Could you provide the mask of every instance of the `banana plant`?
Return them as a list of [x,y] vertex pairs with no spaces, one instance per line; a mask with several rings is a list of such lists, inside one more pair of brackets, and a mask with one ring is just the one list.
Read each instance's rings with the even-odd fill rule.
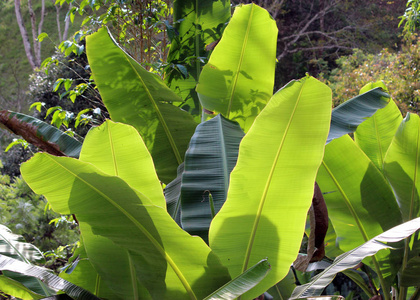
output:
[[[418,147],[419,125],[418,116],[409,114],[404,119],[392,99],[385,108],[379,110],[358,127],[354,134],[354,140],[346,135],[332,141],[326,146],[324,158],[317,176],[317,181],[324,193],[324,197],[328,207],[330,217],[337,237],[335,246],[344,252],[349,251],[370,240],[384,231],[411,220],[419,215],[418,196],[419,183],[416,175],[419,165],[418,155],[419,151]],[[391,287],[395,287],[399,292],[399,299],[405,299],[408,283],[397,280],[397,274],[405,274],[411,278],[411,286],[413,286],[417,276],[413,274],[412,267],[416,265],[415,257],[419,250],[417,239],[407,237],[403,245],[399,245],[397,250],[385,249],[364,260],[364,264],[372,268],[377,275],[383,297],[389,300]],[[363,93],[379,87],[386,92],[386,88],[382,82],[378,82],[366,85],[360,92]],[[360,284],[364,290],[370,290],[362,281]]]
[[[184,101],[167,87],[161,79],[144,69],[119,47],[104,28],[87,38],[87,53],[96,83],[113,120],[134,126],[109,121],[90,131],[84,142],[79,159],[40,153],[22,166],[22,175],[32,189],[45,195],[53,209],[63,214],[74,214],[80,224],[82,247],[73,259],[74,271],[62,275],[68,281],[80,285],[98,297],[117,299],[217,299],[232,293],[228,298],[254,299],[279,282],[289,273],[290,266],[298,253],[308,210],[311,204],[316,174],[321,164],[328,135],[339,127],[331,123],[331,89],[310,76],[291,82],[273,95],[272,90],[274,76],[276,31],[274,22],[266,11],[254,4],[238,7],[201,75],[197,89],[202,106],[215,117],[198,126],[191,115],[176,106]],[[193,219],[206,219],[198,230],[204,233],[209,225],[208,245],[202,238],[188,234],[170,216],[160,182],[168,183],[178,175],[180,185],[181,203],[175,198],[175,209],[170,208],[173,217],[179,216],[181,226]],[[200,179],[198,174],[209,174],[213,159],[216,170],[215,177],[219,190],[210,189],[204,194],[188,188],[187,182]],[[373,99],[376,109],[383,106],[382,92],[378,90],[368,93],[380,95]],[[344,119],[351,125],[344,133],[355,130],[354,122]],[[267,275],[268,265],[260,261],[267,257],[272,269]],[[195,163],[201,154],[210,162]],[[203,153],[201,145],[211,144],[209,151]],[[213,152],[222,152],[217,163]],[[357,100],[347,107],[361,107]],[[232,287],[239,284],[244,287],[232,292]],[[203,207],[203,217],[194,215]],[[245,282],[259,269],[249,284]],[[184,170],[180,167],[186,152]],[[263,57],[262,61],[256,60],[256,56]],[[195,192],[189,197],[187,191]],[[360,116],[355,123],[362,122]]]

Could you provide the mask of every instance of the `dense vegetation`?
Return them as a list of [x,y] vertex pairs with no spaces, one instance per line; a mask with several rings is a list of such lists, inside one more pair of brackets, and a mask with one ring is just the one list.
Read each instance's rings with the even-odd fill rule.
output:
[[[339,271],[351,279],[359,288],[346,296],[362,299],[381,298],[416,299],[420,297],[418,266],[419,245],[416,236],[409,237],[420,228],[418,182],[420,121],[417,115],[417,41],[408,32],[399,53],[385,50],[373,55],[365,49],[335,60],[327,48],[343,55],[349,51],[348,42],[365,43],[374,37],[354,29],[354,37],[333,47],[317,35],[319,26],[325,39],[340,39],[336,25],[348,34],[349,19],[336,17],[355,6],[346,2],[335,5],[325,1],[315,2],[309,7],[298,1],[278,2],[279,7],[260,1],[277,19],[272,19],[266,9],[254,4],[236,6],[232,16],[229,1],[199,1],[192,7],[187,0],[173,3],[175,21],[170,24],[170,10],[165,1],[110,2],[103,6],[98,2],[85,0],[78,3],[69,0],[71,18],[78,13],[85,16],[85,27],[67,42],[32,75],[33,116],[0,110],[0,122],[10,130],[26,139],[14,142],[23,145],[26,155],[43,150],[21,166],[22,177],[36,194],[19,178],[2,177],[2,220],[0,245],[9,245],[0,251],[0,291],[24,299],[40,299],[62,292],[75,299],[208,299],[303,298],[319,295]],[[275,73],[287,65],[276,64],[276,58],[303,64],[297,73],[312,70],[334,90],[308,74],[277,89]],[[296,24],[308,24],[303,28],[290,26],[290,31],[304,33],[310,46],[298,38],[294,44],[283,43],[297,34],[277,37],[277,25],[292,16],[297,6],[302,13]],[[45,265],[44,257],[51,258],[52,269],[69,262],[58,277],[34,265]],[[307,62],[311,57],[318,67],[311,69]],[[393,8],[394,2],[373,4]],[[312,278],[305,275],[317,269],[318,275]],[[134,37],[143,36],[140,44]]]

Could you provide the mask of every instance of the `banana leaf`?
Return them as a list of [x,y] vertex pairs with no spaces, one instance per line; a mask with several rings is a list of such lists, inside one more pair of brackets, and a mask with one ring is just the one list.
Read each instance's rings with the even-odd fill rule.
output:
[[[84,226],[81,245],[75,252],[70,262],[76,264],[71,272],[67,269],[60,273],[60,277],[68,281],[89,291],[98,297],[105,299],[126,300],[137,299],[140,294],[143,299],[151,299],[150,295],[140,282],[134,283],[133,276],[130,263],[127,258],[127,251],[123,248],[113,243],[112,240],[102,236],[94,235],[88,226]],[[104,273],[113,274],[113,276],[100,276]],[[82,242],[86,239],[87,243]]]
[[322,159],[330,122],[331,108],[331,91],[328,87],[311,77],[306,77],[298,81],[292,82],[275,94],[255,121],[253,126],[241,142],[237,164],[231,175],[227,201],[211,223],[209,237],[210,246],[228,268],[232,278],[237,276],[264,257],[269,258],[272,269],[265,279],[253,289],[244,295],[243,299],[252,299],[260,295],[285,277],[298,253],[304,231],[307,213],[310,206],[314,190],[315,176]]
[[181,212],[180,208],[181,204],[180,198],[181,190],[181,186],[182,174],[184,170],[184,162],[178,168],[177,173],[177,177],[167,185],[164,190],[164,194],[166,202],[168,212],[171,216],[177,223],[181,227]]
[[371,116],[379,109],[383,108],[388,104],[390,96],[383,91],[381,87],[377,87],[353,98],[345,102],[333,109],[331,120],[331,127],[327,141],[327,144],[333,140],[339,138],[344,135],[355,131],[360,124],[364,122],[367,118]]
[[5,128],[15,134],[23,137],[28,142],[39,148],[43,151],[47,152],[53,155],[60,156],[78,157],[81,149],[81,143],[77,140],[53,126],[47,123],[41,121],[33,117],[23,114],[4,110],[0,110],[0,124],[2,128]]
[[31,290],[26,287],[19,282],[7,277],[3,275],[0,275],[0,291],[1,291],[5,294],[24,300],[35,300],[42,299],[46,296],[35,293]]
[[[390,101],[386,107],[379,110],[370,117],[364,122],[360,124],[354,134],[354,139],[356,143],[372,161],[379,170],[382,170],[385,155],[392,140],[403,118],[397,106],[391,98]],[[385,85],[381,82],[377,82],[366,85],[360,92],[363,93],[372,88],[380,87],[387,92]]]
[[[392,191],[382,174],[359,148],[349,136],[345,135],[333,141],[326,146],[324,159],[318,173],[317,182],[324,194],[324,198],[327,204],[329,215],[337,235],[337,246],[344,251],[348,251],[369,240],[382,232],[391,228],[401,223],[401,216]],[[389,283],[396,274],[397,270],[394,266],[390,264],[389,252],[385,251],[375,256],[373,261],[366,261],[370,266],[374,268],[380,278],[387,279]],[[396,251],[393,255],[400,255]]]
[[276,46],[278,30],[275,22],[266,10],[254,4],[237,6],[231,20],[226,28],[220,41],[212,53],[208,63],[204,67],[201,73],[197,87],[197,92],[203,108],[214,113],[220,113],[228,119],[236,121],[240,124],[244,131],[248,131],[255,118],[264,107],[273,94],[275,66],[276,60]]
[[242,140],[244,133],[238,123],[229,121],[220,114],[214,118],[198,125],[194,134],[191,140],[189,148],[186,153],[184,171],[182,176],[181,193],[181,217],[182,228],[193,235],[200,235],[206,242],[208,239],[208,229],[211,221],[214,216],[220,209],[225,202],[229,185],[229,177],[232,170],[236,164],[240,141]]
[[[139,281],[148,291],[152,298],[165,299],[183,299],[187,296],[193,299],[201,299],[230,280],[226,270],[220,263],[215,255],[200,238],[190,236],[175,223],[164,208],[153,205],[149,199],[131,187],[120,178],[107,175],[92,165],[75,159],[54,157],[44,153],[38,153],[28,162],[22,165],[21,170],[24,179],[35,192],[45,195],[54,210],[64,214],[75,214],[78,220],[85,247],[90,260],[97,260],[97,264],[114,264],[115,270],[121,267],[116,260],[109,257],[89,255],[89,247],[97,241],[93,238],[85,239],[84,233],[87,229],[95,235],[107,238],[125,250],[124,259],[128,261],[134,284]],[[114,278],[114,274],[96,269],[102,278]]]
[[[203,61],[209,54],[209,46],[217,42],[220,38],[225,25],[229,20],[231,15],[230,0],[224,0],[210,1],[206,0],[175,0],[173,6],[174,11],[173,18],[175,21],[174,28],[175,34],[172,39],[167,61],[175,67],[168,74],[165,79],[169,87],[181,97],[184,101],[181,107],[195,115],[201,116],[200,104],[197,94],[195,90],[201,70],[204,64]],[[179,65],[185,68],[184,72],[178,71]]]
[[267,274],[270,270],[270,265],[266,258],[259,262],[237,277],[230,281],[207,297],[203,300],[213,300],[220,299],[222,300],[235,299],[243,294],[252,288],[262,280]]
[[402,122],[399,127],[385,157],[384,168],[384,173],[393,189],[401,211],[404,222],[419,216],[419,211],[420,205],[419,200],[420,178],[418,175],[420,168],[420,161],[419,157],[420,149],[420,121],[418,115],[408,113]]
[[[26,242],[23,236],[15,234],[7,227],[3,225],[0,225],[0,254],[6,256],[19,260],[29,265],[33,263],[43,264],[45,261],[44,256],[38,248],[31,244]],[[40,280],[36,278],[24,276],[20,274],[11,272],[6,270],[2,274],[22,284],[31,291],[41,295],[47,296],[51,294],[52,291]]]
[[391,246],[383,243],[397,242],[409,236],[419,229],[420,229],[420,217],[392,228],[385,232],[369,240],[365,243],[356,248],[345,253],[336,258],[332,264],[322,272],[313,278],[312,281],[304,285],[298,286],[294,291],[290,299],[296,299],[320,295],[323,290],[334,278],[337,273],[356,266],[366,257],[371,256],[383,249],[391,248]]
[[420,285],[420,257],[416,256],[409,260],[406,267],[401,274],[401,280],[400,282],[401,286],[408,287],[412,286],[419,287]]
[[155,171],[151,156],[139,134],[134,127],[125,124],[117,123],[107,120],[100,126],[90,130],[85,139],[80,156],[80,160],[91,163],[104,172],[112,176],[117,176],[121,178],[133,188],[138,190],[152,201],[156,205],[165,208],[166,204],[163,194],[162,188]]
[[169,89],[157,75],[147,71],[117,45],[105,28],[87,37],[87,54],[94,78],[100,92],[105,105],[109,112],[112,120],[129,124],[135,127],[142,137],[153,158],[159,178],[164,182],[168,183],[175,178],[178,165],[181,164],[190,139],[194,131],[196,124],[191,115],[172,104],[183,100]]
[[280,300],[289,299],[292,293],[296,286],[296,279],[293,273],[293,269],[292,271],[291,267],[287,275],[279,282],[268,290],[268,293],[272,296],[273,300]]
[[8,271],[20,273],[24,275],[37,278],[42,281],[48,286],[52,289],[56,291],[63,291],[75,299],[84,300],[100,300],[89,292],[51,273],[51,271],[46,269],[31,265],[9,257],[0,254],[0,271]]

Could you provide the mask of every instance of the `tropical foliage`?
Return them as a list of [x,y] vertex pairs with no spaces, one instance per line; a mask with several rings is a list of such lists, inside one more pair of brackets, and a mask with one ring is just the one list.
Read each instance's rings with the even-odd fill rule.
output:
[[[197,95],[202,116],[200,125],[197,110],[184,111],[195,97],[189,93],[179,93],[177,84],[168,87],[158,75],[145,69],[117,44],[105,27],[87,38],[87,54],[94,79],[112,119],[89,131],[77,155],[38,153],[20,168],[24,179],[35,192],[43,194],[56,212],[74,216],[80,228],[80,246],[59,279],[31,265],[30,261],[17,261],[10,257],[14,252],[9,249],[0,255],[0,267],[9,281],[18,273],[41,280],[41,296],[49,296],[59,290],[77,299],[243,299],[253,299],[270,290],[274,297],[289,297],[292,293],[282,294],[284,284],[290,282],[289,270],[299,251],[309,208],[313,201],[315,178],[324,194],[337,243],[326,246],[327,255],[331,257],[333,252],[347,251],[313,281],[323,283],[315,292],[302,286],[293,293],[296,297],[314,295],[331,280],[335,273],[356,265],[365,257],[373,256],[363,262],[377,274],[385,298],[390,300],[391,285],[399,288],[400,299],[405,299],[408,290],[395,280],[398,271],[412,282],[419,278],[414,274],[418,244],[416,239],[393,251],[382,242],[397,242],[409,236],[419,228],[417,184],[419,120],[409,113],[404,121],[381,83],[366,86],[359,95],[331,111],[331,90],[324,84],[310,76],[291,82],[273,95],[276,33],[274,22],[266,11],[254,4],[237,7],[221,39],[198,78]],[[38,123],[30,126],[29,136],[51,142],[52,148],[73,143],[75,139],[54,140],[46,134],[53,126]],[[3,123],[19,127],[33,123],[24,116],[4,112]],[[357,282],[370,297],[380,292],[378,288],[371,290],[362,280]],[[17,280],[16,290],[24,290],[25,279]],[[223,24],[226,16],[221,13],[219,21]],[[262,41],[258,40],[262,31],[266,35]],[[315,217],[320,212],[312,205]],[[347,135],[354,132],[355,141]],[[311,225],[312,233],[319,230]]]

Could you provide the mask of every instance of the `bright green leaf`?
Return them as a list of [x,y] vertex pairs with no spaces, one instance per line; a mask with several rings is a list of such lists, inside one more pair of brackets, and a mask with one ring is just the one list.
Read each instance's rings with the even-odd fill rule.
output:
[[316,173],[321,162],[330,122],[331,108],[331,89],[310,76],[297,81],[292,82],[275,94],[256,120],[248,133],[241,142],[237,165],[231,174],[230,185],[226,202],[211,224],[209,236],[210,246],[228,268],[232,277],[239,275],[262,257],[268,257],[272,270],[262,282],[244,296],[244,299],[252,299],[258,296],[274,285],[286,275],[299,250],[305,226],[307,212],[311,204]]
[[227,118],[238,122],[246,133],[256,117],[264,107],[273,94],[276,57],[277,29],[276,23],[266,10],[254,4],[249,5],[237,6],[231,20],[225,30],[219,43],[211,55],[209,62],[202,70],[197,87],[197,91],[203,108],[216,113],[221,113]]

